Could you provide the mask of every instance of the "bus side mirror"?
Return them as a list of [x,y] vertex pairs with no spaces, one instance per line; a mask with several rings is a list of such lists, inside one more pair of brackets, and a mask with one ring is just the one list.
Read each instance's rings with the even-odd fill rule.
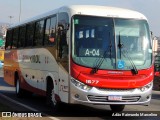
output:
[[69,24],[67,23],[58,23],[58,31],[65,31],[65,33],[68,29],[69,31]]
[[155,72],[155,74],[154,75],[158,77],[160,77],[160,72]]
[[160,68],[159,64],[155,64],[154,67],[154,71],[155,71],[154,75],[158,77],[160,77]]

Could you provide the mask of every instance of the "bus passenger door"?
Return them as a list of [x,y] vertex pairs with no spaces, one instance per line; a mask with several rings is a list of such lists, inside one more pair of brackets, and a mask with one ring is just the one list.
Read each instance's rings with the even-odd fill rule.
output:
[[69,89],[69,80],[68,82],[69,76],[68,78],[69,74],[69,52],[68,48],[69,49],[68,45],[69,39],[68,41],[69,35],[69,30],[68,32],[69,24],[69,18],[68,13],[64,12],[59,12],[58,15],[58,19],[57,36],[58,40],[57,45],[57,59],[59,67],[59,95],[62,102],[68,103],[69,93],[68,95]]
[[68,62],[69,64],[68,58],[69,60],[68,53],[68,45],[66,37],[66,30],[64,30],[63,26],[59,26],[58,39],[58,53],[59,69],[59,95],[61,99],[62,102],[68,103],[68,92],[69,88],[68,83],[68,78],[69,72],[68,74],[69,69],[69,65]]

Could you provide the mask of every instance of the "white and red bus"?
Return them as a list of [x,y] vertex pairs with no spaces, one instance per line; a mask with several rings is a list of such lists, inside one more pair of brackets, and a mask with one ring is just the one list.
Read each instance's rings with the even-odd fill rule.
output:
[[149,26],[146,17],[141,13],[134,11],[120,8],[100,6],[94,6],[76,5],[74,6],[68,6],[57,9],[30,19],[12,26],[8,29],[5,48],[4,69],[4,78],[6,82],[16,87],[16,93],[18,97],[24,95],[26,90],[38,94],[46,96],[48,103],[52,104],[55,108],[62,102],[65,103],[89,105],[109,105],[113,111],[122,111],[126,105],[131,105],[140,104],[149,105],[151,98],[151,94],[153,85],[154,67],[153,62],[151,40]]

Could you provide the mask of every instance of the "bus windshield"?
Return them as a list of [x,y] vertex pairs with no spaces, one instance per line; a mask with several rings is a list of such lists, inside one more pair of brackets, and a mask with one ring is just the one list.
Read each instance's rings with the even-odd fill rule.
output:
[[146,20],[127,19],[117,18],[94,17],[90,16],[75,15],[73,18],[72,27],[73,31],[72,38],[72,57],[75,63],[83,66],[93,68],[96,66],[100,69],[106,69],[115,70],[113,69],[128,70],[133,69],[133,63],[137,70],[138,69],[145,69],[150,67],[152,63],[152,51],[150,38],[150,34],[148,24]]

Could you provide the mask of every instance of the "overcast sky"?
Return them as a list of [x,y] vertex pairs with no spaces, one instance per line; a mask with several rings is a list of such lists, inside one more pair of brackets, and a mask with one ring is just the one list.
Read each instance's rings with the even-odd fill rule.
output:
[[[24,20],[31,17],[48,11],[66,5],[84,4],[91,5],[95,5],[112,6],[130,9],[138,11],[145,15],[148,18],[150,26],[150,30],[153,31],[154,35],[156,36],[160,36],[160,0],[21,0],[21,4],[22,9],[21,14],[21,20]],[[9,23],[10,21],[9,15],[14,17],[11,20],[12,23],[15,23],[19,21],[20,1],[20,0],[0,0],[0,22],[5,22]]]

